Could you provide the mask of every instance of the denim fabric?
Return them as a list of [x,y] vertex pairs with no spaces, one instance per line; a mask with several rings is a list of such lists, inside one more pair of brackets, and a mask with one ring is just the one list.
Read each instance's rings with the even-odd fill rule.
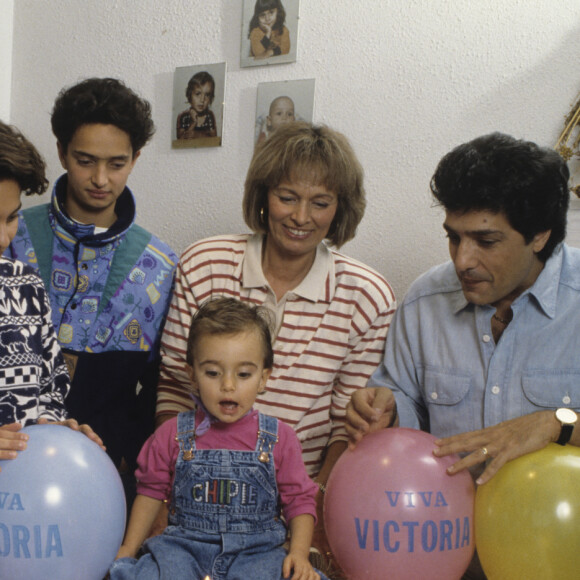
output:
[[412,285],[396,313],[388,335],[384,361],[371,378],[368,385],[389,387],[395,394],[401,426],[425,429],[439,437],[484,428],[512,418],[543,410],[568,407],[580,412],[580,250],[562,244],[549,258],[535,283],[512,302],[513,318],[496,345],[491,330],[491,318],[496,309],[488,305],[479,306],[466,302],[452,262],[435,267],[422,276]]
[[201,579],[207,575],[214,580],[276,580],[282,577],[282,566],[286,553],[283,545],[286,539],[286,528],[279,515],[277,488],[272,450],[277,440],[277,419],[260,414],[258,440],[254,451],[198,450],[195,445],[194,411],[178,415],[178,437],[180,446],[169,518],[170,524],[162,535],[147,540],[144,545],[145,555],[138,560],[127,558],[116,561],[110,569],[111,580],[137,579],[141,580],[190,578]]
[[[279,519],[278,498],[273,455],[271,451],[277,440],[278,423],[275,418],[259,413],[259,435],[254,452],[222,450],[197,450],[195,446],[194,412],[189,412],[178,415],[177,435],[181,450],[178,457],[169,518],[171,524],[210,533],[252,533],[286,527]],[[264,451],[268,460],[264,463],[258,459]],[[196,456],[191,461],[186,459],[188,452]]]

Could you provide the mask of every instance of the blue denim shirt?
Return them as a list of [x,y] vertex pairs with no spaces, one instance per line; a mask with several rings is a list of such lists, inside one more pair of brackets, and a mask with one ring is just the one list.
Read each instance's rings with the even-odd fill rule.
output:
[[512,303],[513,319],[495,345],[491,329],[492,306],[479,306],[466,302],[452,262],[434,267],[414,282],[396,313],[388,335],[384,360],[367,385],[389,387],[395,394],[401,426],[427,430],[440,437],[483,428],[526,414],[565,406],[580,411],[580,250],[563,245],[556,249],[534,284]]

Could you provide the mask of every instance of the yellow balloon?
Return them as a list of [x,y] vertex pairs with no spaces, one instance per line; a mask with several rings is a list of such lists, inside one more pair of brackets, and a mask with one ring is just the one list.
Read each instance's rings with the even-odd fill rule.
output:
[[489,580],[578,580],[580,576],[580,448],[571,445],[561,446],[551,442],[547,447],[539,451],[523,456],[504,465],[489,482],[479,487],[476,494],[474,523],[476,548],[483,568]]

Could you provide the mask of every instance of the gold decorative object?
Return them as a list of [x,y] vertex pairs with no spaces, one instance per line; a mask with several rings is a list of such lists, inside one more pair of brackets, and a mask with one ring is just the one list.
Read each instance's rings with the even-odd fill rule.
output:
[[[580,158],[580,93],[565,120],[564,128],[556,144],[555,149],[562,157],[566,162],[570,161],[573,157]],[[580,185],[570,187],[571,191],[575,193],[577,197],[580,197]]]

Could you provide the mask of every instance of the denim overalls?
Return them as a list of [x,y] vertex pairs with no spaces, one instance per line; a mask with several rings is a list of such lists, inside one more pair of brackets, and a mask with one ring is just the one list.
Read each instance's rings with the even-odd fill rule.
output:
[[180,447],[176,468],[168,527],[162,535],[147,540],[144,545],[146,553],[137,561],[130,559],[119,559],[111,569],[111,580],[135,578],[140,580],[167,579],[175,580],[188,579],[200,580],[208,576],[213,580],[277,580],[282,578],[282,564],[287,552],[283,547],[288,532],[280,518],[274,461],[272,450],[278,439],[278,424],[276,419],[260,413],[258,438],[255,451],[197,450],[195,444],[195,411],[179,414],[177,422],[177,437]]

